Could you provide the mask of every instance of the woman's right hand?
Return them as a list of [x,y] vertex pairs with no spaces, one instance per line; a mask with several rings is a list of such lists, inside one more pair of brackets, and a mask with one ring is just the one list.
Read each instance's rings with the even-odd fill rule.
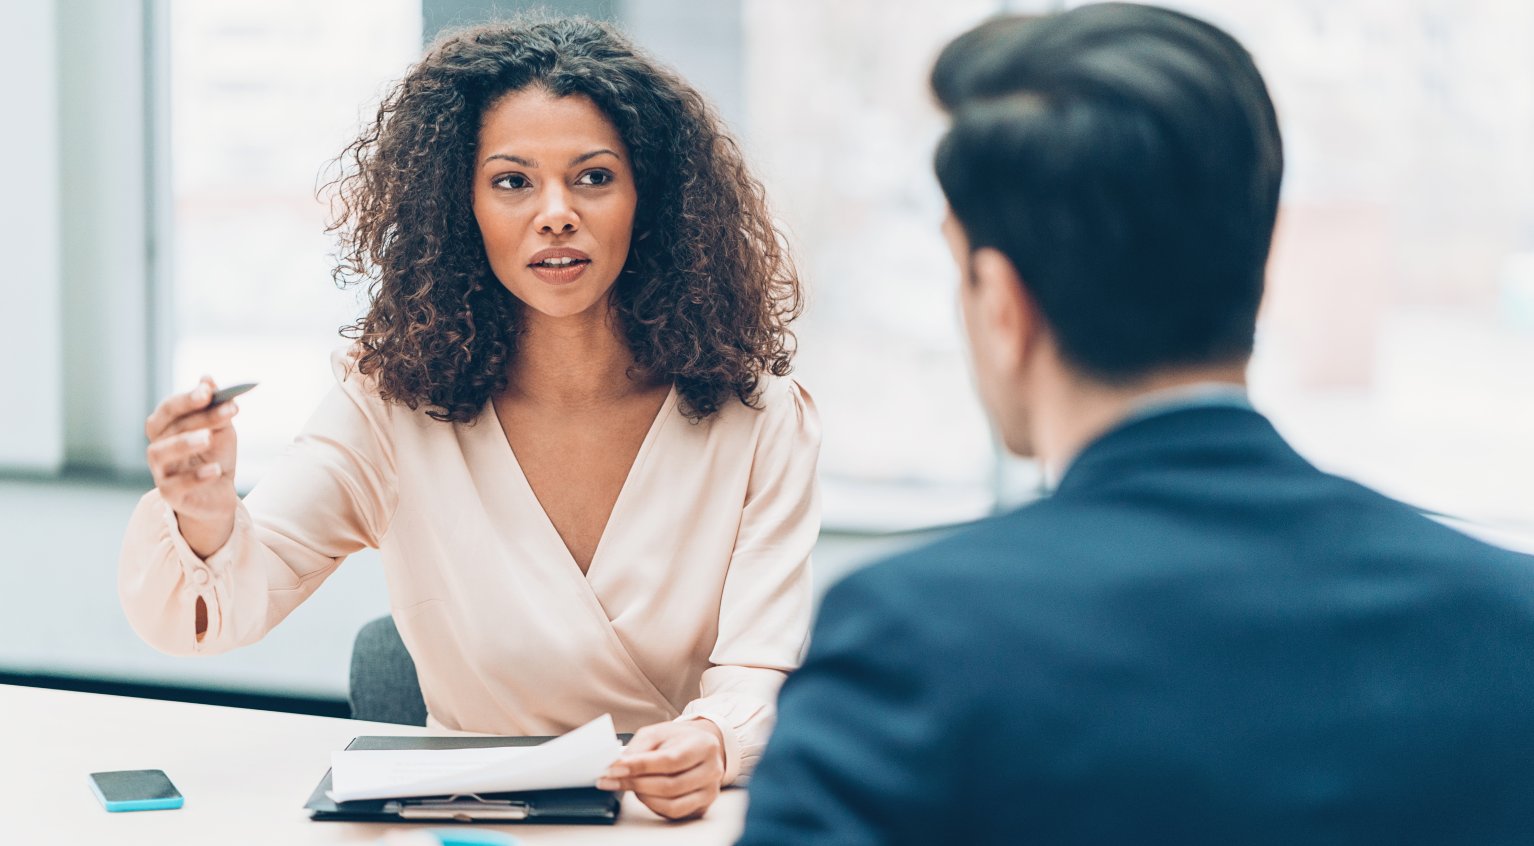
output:
[[205,375],[191,391],[172,395],[162,401],[146,421],[145,431],[149,441],[147,460],[158,491],[176,514],[180,532],[194,553],[205,559],[225,544],[233,531],[238,498],[234,486],[236,434],[231,421],[238,410],[233,400],[208,408],[217,385]]

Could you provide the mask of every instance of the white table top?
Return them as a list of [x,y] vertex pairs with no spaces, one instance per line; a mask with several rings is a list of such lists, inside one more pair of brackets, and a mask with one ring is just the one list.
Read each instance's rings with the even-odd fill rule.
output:
[[[50,843],[132,845],[137,844],[372,844],[390,830],[411,830],[415,826],[311,821],[302,806],[328,767],[330,752],[342,749],[357,735],[429,734],[428,729],[330,718],[0,685],[0,794],[7,806],[0,818],[0,843]],[[728,844],[740,835],[745,811],[745,792],[728,789],[703,820],[677,824],[659,819],[628,794],[617,826],[510,825],[498,827],[532,846],[547,843],[618,844]],[[163,769],[186,798],[179,810],[107,813],[87,786],[90,772],[127,769]]]

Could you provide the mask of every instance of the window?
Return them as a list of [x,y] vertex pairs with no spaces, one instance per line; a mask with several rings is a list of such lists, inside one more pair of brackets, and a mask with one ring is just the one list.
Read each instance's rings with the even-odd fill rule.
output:
[[[1534,68],[1522,55],[1534,28],[1534,4],[1485,0],[1464,6],[1296,0],[1290,3],[1174,0],[1172,4],[1226,27],[1253,50],[1279,106],[1288,159],[1283,205],[1252,374],[1254,398],[1301,451],[1321,465],[1426,508],[1508,525],[1534,525],[1534,167]],[[739,32],[738,78],[719,39],[674,39],[676,16],[697,13],[668,0],[628,0],[608,11],[704,87],[739,84],[723,101],[790,236],[809,294],[797,369],[822,410],[828,523],[845,527],[892,528],[975,517],[1038,486],[1032,465],[1003,458],[973,395],[954,301],[956,280],[937,227],[944,208],[929,163],[943,124],[925,88],[932,59],[949,38],[997,11],[1048,11],[1058,3],[993,0],[907,0],[896,14],[876,0],[822,3],[746,0],[709,7],[709,23]],[[328,386],[327,354],[360,305],[328,282],[335,249],[314,191],[317,177],[421,49],[419,0],[195,3],[171,2],[175,382],[185,386],[204,370],[227,382],[259,378],[263,386],[243,400],[241,480],[247,485],[295,433]],[[478,17],[474,4],[427,3],[440,13]]]
[[902,4],[899,15],[880,2],[794,3],[751,0],[745,3],[747,151],[787,229],[808,291],[808,309],[797,329],[801,347],[796,369],[815,398],[825,424],[822,462],[828,520],[872,528],[895,528],[980,517],[993,507],[999,454],[972,390],[956,305],[955,271],[938,229],[945,206],[931,169],[931,154],[945,124],[927,92],[927,76],[939,50],[951,38],[1001,9],[1001,3],[984,0],[924,0]]
[[[1282,210],[1252,373],[1254,400],[1303,453],[1322,466],[1422,507],[1501,525],[1534,526],[1534,160],[1534,69],[1525,56],[1534,21],[1531,4],[1487,0],[1466,6],[1304,0],[1291,3],[1176,0],[1170,4],[1229,29],[1255,54],[1279,108],[1288,159]],[[787,222],[812,298],[802,329],[800,371],[821,405],[826,427],[823,467],[829,506],[841,481],[862,481],[845,493],[850,502],[961,514],[1029,490],[1038,479],[1029,465],[997,457],[972,396],[952,304],[954,276],[936,229],[942,203],[929,171],[931,150],[943,124],[929,104],[924,81],[935,53],[952,35],[1005,6],[1011,11],[1042,12],[1067,3],[912,2],[894,16],[874,1],[816,4],[749,0],[747,9],[749,148]],[[889,490],[927,493],[892,504]]]
[[174,385],[183,390],[206,371],[224,384],[258,379],[260,387],[241,400],[239,482],[248,486],[297,432],[332,383],[327,353],[343,343],[335,331],[359,313],[357,294],[332,286],[334,240],[324,232],[328,209],[315,197],[321,174],[372,113],[387,85],[401,76],[422,50],[420,0],[225,0],[216,4],[177,0],[170,5],[170,119],[174,317],[172,359]]
[[1534,5],[1514,2],[1384,4],[1311,0],[1271,4],[1187,0],[1171,4],[1229,29],[1253,52],[1274,96],[1286,145],[1286,183],[1252,377],[1254,398],[1299,450],[1324,468],[1362,481],[1420,507],[1503,525],[1534,526],[1534,197],[1534,66],[1527,61],[1527,40],[1534,35]]

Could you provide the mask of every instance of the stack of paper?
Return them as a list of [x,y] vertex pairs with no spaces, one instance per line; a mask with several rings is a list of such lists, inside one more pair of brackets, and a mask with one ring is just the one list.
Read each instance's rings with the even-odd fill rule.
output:
[[604,715],[562,736],[538,746],[432,750],[341,751],[332,753],[332,788],[327,795],[336,802],[474,793],[478,794],[581,787],[591,787],[622,752],[610,715]]

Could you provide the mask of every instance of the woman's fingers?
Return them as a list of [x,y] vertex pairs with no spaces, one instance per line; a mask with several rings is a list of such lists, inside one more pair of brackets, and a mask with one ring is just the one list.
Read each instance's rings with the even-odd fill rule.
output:
[[681,819],[701,815],[718,796],[724,773],[720,738],[713,726],[684,722],[672,722],[643,728],[636,734],[623,755],[597,783],[598,788],[610,790],[627,789],[659,815],[671,819]]
[[675,776],[702,767],[702,772],[711,773],[716,780],[722,778],[724,766],[721,735],[712,723],[695,720],[669,722],[641,728],[627,746],[622,756],[603,773],[604,778],[622,782],[641,776]]
[[221,429],[231,425],[232,418],[238,413],[239,409],[235,402],[229,401],[207,409],[186,414],[173,420],[161,433],[161,437],[199,429]]
[[151,441],[159,440],[176,420],[186,415],[206,407],[211,400],[215,385],[209,377],[204,376],[193,389],[185,393],[173,394],[161,402],[154,410],[146,421],[145,430],[147,438]]
[[710,722],[699,719],[658,724],[642,728],[626,748],[622,757],[612,765],[606,775],[617,778],[641,775],[666,775],[680,773],[711,759],[722,774],[723,760],[723,740],[719,730]]
[[224,492],[218,488],[224,477],[222,466],[216,462],[201,465],[194,471],[177,475],[161,481],[157,486],[162,498],[179,516],[203,519],[220,516],[225,510]]
[[638,794],[663,798],[676,798],[710,786],[718,787],[722,773],[715,767],[710,767],[707,762],[701,762],[687,770],[674,774],[640,775],[619,779],[605,778],[598,781],[597,787],[606,790],[630,790]]
[[204,376],[192,390],[165,398],[145,422],[145,433],[151,439],[145,455],[160,495],[176,515],[179,530],[194,553],[204,558],[226,543],[232,532],[239,500],[233,484],[238,439],[231,421],[239,410],[231,401],[210,407],[216,386],[211,378]]
[[157,483],[182,473],[201,462],[193,460],[211,447],[213,431],[205,428],[190,431],[157,440],[149,445],[147,452],[148,463]]
[[219,480],[224,476],[223,467],[216,461],[197,466],[195,470],[170,477],[157,486],[164,498],[174,507],[176,503],[172,500],[185,500],[188,496],[199,493],[211,483]]
[[711,788],[706,788],[672,798],[666,798],[635,793],[639,800],[657,814],[671,820],[682,820],[701,816],[718,796],[719,788],[715,786]]
[[657,724],[642,727],[634,735],[624,749],[624,758],[640,753],[647,752],[656,748],[664,742],[667,736],[659,727],[666,724]]
[[678,740],[661,746],[657,749],[639,754],[625,754],[614,769],[623,768],[628,776],[649,775],[670,775],[690,769],[703,761],[708,751],[702,744],[693,744]]

